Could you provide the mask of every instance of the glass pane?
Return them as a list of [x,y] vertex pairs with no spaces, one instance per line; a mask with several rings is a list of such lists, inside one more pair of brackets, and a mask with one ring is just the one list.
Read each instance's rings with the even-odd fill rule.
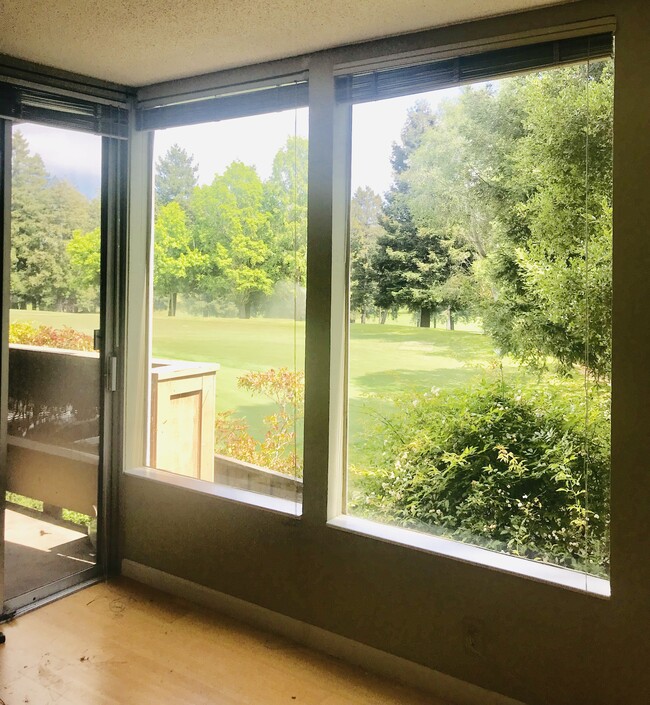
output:
[[304,343],[307,183],[307,111],[302,109],[215,123],[158,131],[155,140],[155,205],[150,438],[149,464],[157,468],[238,489],[243,489],[291,501],[297,508],[302,496],[302,412],[304,381]]
[[428,94],[359,105],[353,108],[352,187],[350,214],[350,293],[348,423],[348,514],[447,537],[518,556],[607,576],[610,454],[612,118],[613,63],[605,60]]
[[93,350],[93,333],[99,323],[101,137],[29,124],[20,124],[13,127],[9,363],[8,480],[6,519],[6,598],[11,599],[95,565],[98,472],[100,371],[98,353]]

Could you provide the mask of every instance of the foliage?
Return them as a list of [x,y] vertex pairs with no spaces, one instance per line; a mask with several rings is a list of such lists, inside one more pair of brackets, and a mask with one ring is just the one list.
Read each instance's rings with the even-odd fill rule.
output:
[[266,433],[262,441],[255,440],[249,433],[247,422],[243,419],[234,417],[232,411],[221,412],[217,414],[216,427],[216,452],[231,457],[280,472],[302,477],[302,462],[297,452],[295,431],[297,420],[302,416],[304,397],[304,373],[290,371],[287,367],[259,372],[250,372],[238,378],[238,386],[254,395],[263,395],[272,400],[278,409],[264,418]]
[[191,233],[186,223],[186,213],[178,202],[173,201],[160,207],[155,223],[154,238],[154,282],[156,293],[169,297],[168,315],[176,315],[176,294],[191,288],[206,258],[193,245]]
[[445,535],[533,559],[552,561],[566,566],[584,568],[591,558],[601,562],[597,569],[604,570],[607,564],[609,467],[609,443],[607,426],[603,421],[609,397],[607,387],[594,390],[589,426],[585,428],[584,403],[571,404],[546,387],[516,389],[501,383],[485,383],[477,388],[440,393],[436,390],[402,399],[398,414],[386,419],[383,432],[384,444],[374,470],[362,469],[361,491],[356,499],[356,509],[409,527],[441,532]]
[[[274,157],[272,175],[263,183],[253,167],[234,161],[207,186],[197,186],[198,166],[186,151],[176,144],[157,160],[154,254],[154,280],[157,307],[165,299],[169,314],[175,314],[178,293],[203,303],[203,310],[238,311],[243,318],[263,311],[279,283],[304,286],[306,271],[307,193],[307,140],[291,136]],[[13,139],[12,171],[11,304],[14,308],[57,311],[95,311],[99,304],[100,236],[98,200],[90,201],[68,183],[51,177],[39,155],[31,153],[26,139],[17,129]]]
[[172,202],[178,203],[182,208],[187,209],[191,197],[194,189],[197,184],[198,165],[194,164],[193,157],[177,144],[173,144],[167,151],[156,163],[155,194],[156,210]]
[[443,103],[415,149],[402,176],[406,204],[417,232],[434,232],[459,253],[465,248],[469,256],[454,259],[462,265],[456,272],[468,278],[470,286],[463,286],[460,303],[481,316],[486,330],[502,350],[535,367],[544,368],[551,357],[565,373],[576,365],[587,367],[594,377],[609,377],[611,366],[611,243],[613,66],[610,60],[535,73],[501,81],[498,86],[467,87],[457,99]]
[[273,281],[285,281],[299,284],[304,286],[306,277],[307,215],[308,181],[308,139],[296,136],[288,138],[285,146],[278,151],[274,158],[271,177],[264,185],[265,189],[263,207],[269,214],[273,235],[271,268]]
[[94,350],[92,337],[66,326],[60,328],[44,325],[36,327],[27,321],[18,321],[10,324],[9,331],[9,343],[29,345],[39,347],[46,347],[73,350],[90,351]]
[[11,220],[11,305],[15,308],[40,308],[52,310],[76,310],[77,285],[69,266],[67,245],[76,230],[89,231],[98,225],[98,214],[95,205],[68,183],[50,177],[40,156],[29,152],[29,144],[19,130],[13,132]]
[[373,269],[373,257],[376,253],[378,240],[384,232],[380,224],[380,220],[382,213],[382,198],[369,187],[363,188],[359,187],[353,195],[350,206],[350,311],[359,311],[361,316],[361,322],[365,323],[368,315],[372,309],[377,288],[377,284]]
[[529,79],[521,81],[524,109],[523,125],[525,132],[514,153],[513,191],[527,191],[527,197],[519,208],[521,223],[518,229],[525,228],[527,237],[521,238],[510,229],[503,229],[504,250],[516,269],[516,292],[508,279],[496,281],[510,297],[505,328],[501,301],[495,303],[496,315],[489,316],[488,330],[523,359],[542,365],[544,356],[553,355],[565,368],[575,364],[585,365],[594,375],[608,377],[611,373],[612,155],[613,67],[611,62],[598,62],[590,67],[583,65],[541,75],[534,81]]
[[101,242],[100,227],[84,234],[81,230],[75,230],[66,247],[67,254],[69,258],[72,276],[77,285],[77,309],[95,312],[99,308],[101,257]]
[[264,187],[254,167],[235,161],[228,166],[222,175],[216,175],[211,185],[196,188],[189,208],[195,224],[194,235],[198,250],[207,258],[199,286],[214,297],[227,296],[233,299],[239,308],[241,318],[251,318],[254,304],[272,292],[274,282],[271,216],[263,207]]
[[67,182],[51,178],[40,156],[30,153],[28,142],[19,130],[13,132],[12,175],[11,250],[11,305],[16,308],[28,308],[55,310],[75,310],[80,306],[87,306],[88,292],[86,286],[81,290],[70,266],[67,247],[77,231],[88,232],[99,226],[97,202],[89,200]]
[[430,295],[435,284],[443,282],[449,272],[444,244],[436,234],[421,232],[414,222],[409,202],[410,186],[404,176],[410,165],[411,155],[421,143],[426,131],[435,124],[435,117],[426,101],[419,101],[407,112],[407,119],[401,134],[401,143],[393,145],[391,161],[393,169],[394,183],[386,195],[380,222],[385,232],[377,238],[377,246],[372,254],[371,264],[376,285],[374,301],[379,308],[389,310],[404,306],[413,311],[420,311],[420,325],[428,328],[431,313],[437,311],[439,301]]

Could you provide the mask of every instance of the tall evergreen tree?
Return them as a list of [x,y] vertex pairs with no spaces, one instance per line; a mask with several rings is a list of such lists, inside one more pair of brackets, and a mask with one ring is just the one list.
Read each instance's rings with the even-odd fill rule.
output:
[[440,309],[441,303],[436,287],[447,279],[451,272],[449,259],[443,240],[435,233],[419,228],[414,221],[409,203],[410,187],[404,176],[409,167],[412,154],[420,145],[424,136],[435,124],[435,117],[426,101],[418,101],[408,112],[406,122],[401,134],[401,143],[393,145],[391,160],[394,182],[385,199],[381,224],[386,232],[377,239],[377,248],[371,260],[376,284],[375,304],[385,310],[406,306],[411,310],[419,313],[419,325],[430,328],[431,318]]
[[167,151],[156,163],[155,187],[156,205],[157,209],[162,207],[173,201],[178,203],[186,212],[194,189],[198,182],[198,165],[194,164],[193,157],[177,144],[173,144]]

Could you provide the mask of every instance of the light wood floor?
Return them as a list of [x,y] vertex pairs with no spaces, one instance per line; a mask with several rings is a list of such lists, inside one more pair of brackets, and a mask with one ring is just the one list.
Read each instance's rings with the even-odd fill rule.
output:
[[257,630],[124,579],[122,579],[88,588],[2,625],[7,641],[0,649],[0,704],[11,705],[209,705],[446,705],[429,695],[402,687],[279,637]]

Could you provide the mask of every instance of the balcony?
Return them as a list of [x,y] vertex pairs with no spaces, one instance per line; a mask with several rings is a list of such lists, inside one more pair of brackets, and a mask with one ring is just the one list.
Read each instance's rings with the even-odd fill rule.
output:
[[[11,344],[9,360],[10,366],[7,491],[11,493],[6,516],[7,562],[12,568],[7,593],[11,598],[31,588],[73,574],[95,562],[95,550],[84,526],[69,522],[70,515],[86,517],[93,531],[99,481],[99,353],[63,350]],[[302,480],[215,453],[215,403],[219,365],[157,359],[152,361],[151,380],[151,417],[149,433],[151,465],[160,469],[218,484],[294,501],[302,497]]]

